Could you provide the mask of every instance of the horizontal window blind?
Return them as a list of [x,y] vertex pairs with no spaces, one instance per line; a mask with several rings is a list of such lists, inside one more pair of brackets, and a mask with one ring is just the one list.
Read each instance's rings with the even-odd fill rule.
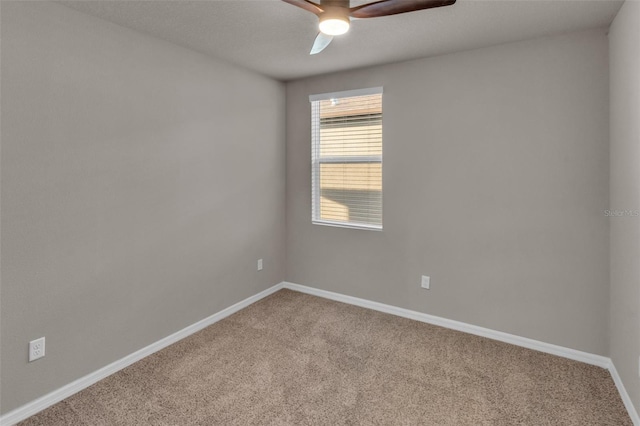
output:
[[382,88],[375,88],[358,91],[328,94],[330,96],[316,95],[310,97],[312,108],[312,217],[313,223],[373,229],[382,229]]

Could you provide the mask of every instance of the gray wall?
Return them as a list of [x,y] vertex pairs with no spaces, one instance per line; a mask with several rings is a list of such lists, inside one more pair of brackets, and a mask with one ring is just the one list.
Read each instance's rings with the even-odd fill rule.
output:
[[[53,3],[2,2],[2,136],[2,367],[2,413],[11,410],[283,280],[284,276],[284,198],[285,194],[284,85]],[[27,341],[43,336],[47,339],[47,357],[27,364]],[[256,260],[264,258],[264,271],[256,271]]]
[[[610,208],[614,210],[640,212],[640,1],[626,1],[619,12],[610,30],[610,117],[610,167],[611,171],[610,186]],[[610,313],[610,355],[636,408],[640,413],[640,381],[638,367],[640,352],[640,217],[624,215],[610,218],[611,270]]]
[[[597,354],[607,355],[609,256],[608,222],[603,212],[608,204],[608,43],[604,28],[419,60],[294,81],[287,84],[287,281],[298,283],[407,308]],[[370,87],[384,86],[384,232],[376,232],[311,225],[310,115],[309,94]],[[420,274],[431,275],[431,291],[420,288]]]

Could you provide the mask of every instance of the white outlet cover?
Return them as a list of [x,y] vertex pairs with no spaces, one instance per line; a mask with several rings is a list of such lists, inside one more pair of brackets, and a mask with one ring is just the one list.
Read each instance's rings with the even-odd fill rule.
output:
[[29,342],[29,363],[45,356],[45,336],[40,338]]
[[263,268],[263,259],[258,259],[257,266],[258,271],[262,270]]
[[424,276],[423,274],[421,281],[421,287],[426,289],[430,289],[430,277],[428,276]]

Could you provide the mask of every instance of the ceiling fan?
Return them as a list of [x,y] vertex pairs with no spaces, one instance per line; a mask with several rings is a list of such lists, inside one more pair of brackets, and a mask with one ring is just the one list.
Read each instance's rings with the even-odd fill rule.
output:
[[380,17],[451,5],[457,0],[382,0],[350,8],[350,0],[320,0],[320,4],[307,0],[281,0],[287,3],[297,6],[318,16],[319,20],[319,32],[310,53],[312,55],[319,53],[326,48],[335,36],[343,34],[349,30],[350,18],[369,18]]

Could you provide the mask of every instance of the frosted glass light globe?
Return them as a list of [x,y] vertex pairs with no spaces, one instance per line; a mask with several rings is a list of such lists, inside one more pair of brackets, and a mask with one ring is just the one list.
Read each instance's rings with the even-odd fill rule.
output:
[[321,32],[327,35],[335,36],[345,34],[349,30],[350,24],[348,17],[328,17],[325,19],[320,18],[319,28]]

